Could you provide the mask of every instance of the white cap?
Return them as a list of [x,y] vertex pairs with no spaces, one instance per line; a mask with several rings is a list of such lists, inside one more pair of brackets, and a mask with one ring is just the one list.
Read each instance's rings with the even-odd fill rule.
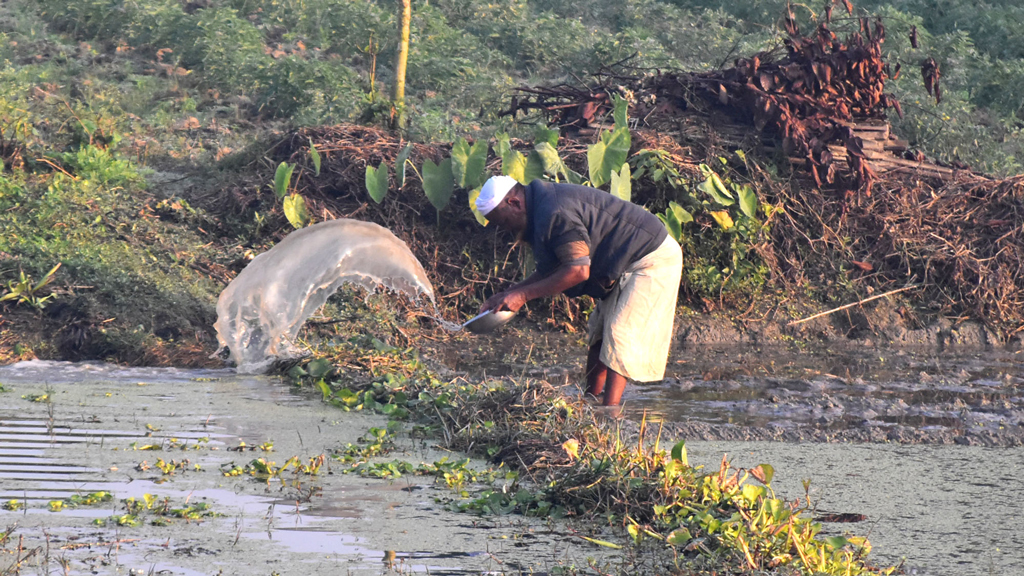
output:
[[480,193],[475,202],[476,208],[481,214],[485,216],[499,204],[518,182],[512,176],[502,176],[494,176],[488,179],[483,186]]

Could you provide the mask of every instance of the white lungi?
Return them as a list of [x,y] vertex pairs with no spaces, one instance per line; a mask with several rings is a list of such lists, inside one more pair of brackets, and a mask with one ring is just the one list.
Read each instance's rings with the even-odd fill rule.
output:
[[671,343],[676,305],[681,279],[683,262],[681,247],[672,237],[668,237],[656,250],[629,266],[620,277],[613,291],[598,303],[588,322],[589,345],[602,341],[600,360],[604,365],[633,381],[649,382],[663,379]]

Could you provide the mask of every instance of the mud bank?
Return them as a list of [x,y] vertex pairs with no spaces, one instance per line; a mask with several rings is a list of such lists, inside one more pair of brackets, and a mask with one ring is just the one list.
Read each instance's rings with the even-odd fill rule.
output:
[[[403,476],[392,483],[341,473],[344,465],[332,461],[329,454],[386,422],[383,417],[357,412],[344,413],[273,378],[240,377],[225,370],[125,369],[108,365],[29,362],[0,368],[0,380],[8,391],[0,395],[0,501],[18,503],[0,512],[0,525],[13,528],[0,551],[0,572],[6,572],[21,558],[23,573],[68,569],[70,574],[367,574],[423,572],[434,574],[547,573],[564,566],[584,566],[603,550],[568,535],[562,524],[520,518],[475,516],[450,512],[434,499],[450,497],[452,492],[423,477]],[[328,456],[318,475],[286,473],[266,481],[247,475],[225,476],[223,472],[261,458],[281,464],[296,455],[302,463],[321,454]],[[168,500],[172,511],[202,505],[195,519],[155,514],[161,504],[139,511],[140,526],[119,526],[116,519],[127,513],[122,498],[146,499],[146,494]],[[429,463],[447,455],[410,443],[387,457]],[[110,501],[76,506],[68,500],[100,491],[110,492]],[[66,502],[60,511],[51,511],[53,502]]]

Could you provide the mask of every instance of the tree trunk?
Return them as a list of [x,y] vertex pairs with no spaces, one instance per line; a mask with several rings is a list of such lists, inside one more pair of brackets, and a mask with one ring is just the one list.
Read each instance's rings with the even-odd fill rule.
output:
[[406,124],[405,105],[404,101],[405,91],[405,81],[410,41],[411,13],[411,0],[399,0],[401,9],[399,33],[399,49],[395,69],[394,95],[393,100],[396,111],[394,126],[400,130],[405,130]]

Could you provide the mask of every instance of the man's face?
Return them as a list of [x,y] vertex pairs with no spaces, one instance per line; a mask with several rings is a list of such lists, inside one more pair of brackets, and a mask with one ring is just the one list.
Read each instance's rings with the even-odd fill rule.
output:
[[524,187],[517,184],[499,204],[486,215],[489,222],[518,236],[526,229],[527,222]]

